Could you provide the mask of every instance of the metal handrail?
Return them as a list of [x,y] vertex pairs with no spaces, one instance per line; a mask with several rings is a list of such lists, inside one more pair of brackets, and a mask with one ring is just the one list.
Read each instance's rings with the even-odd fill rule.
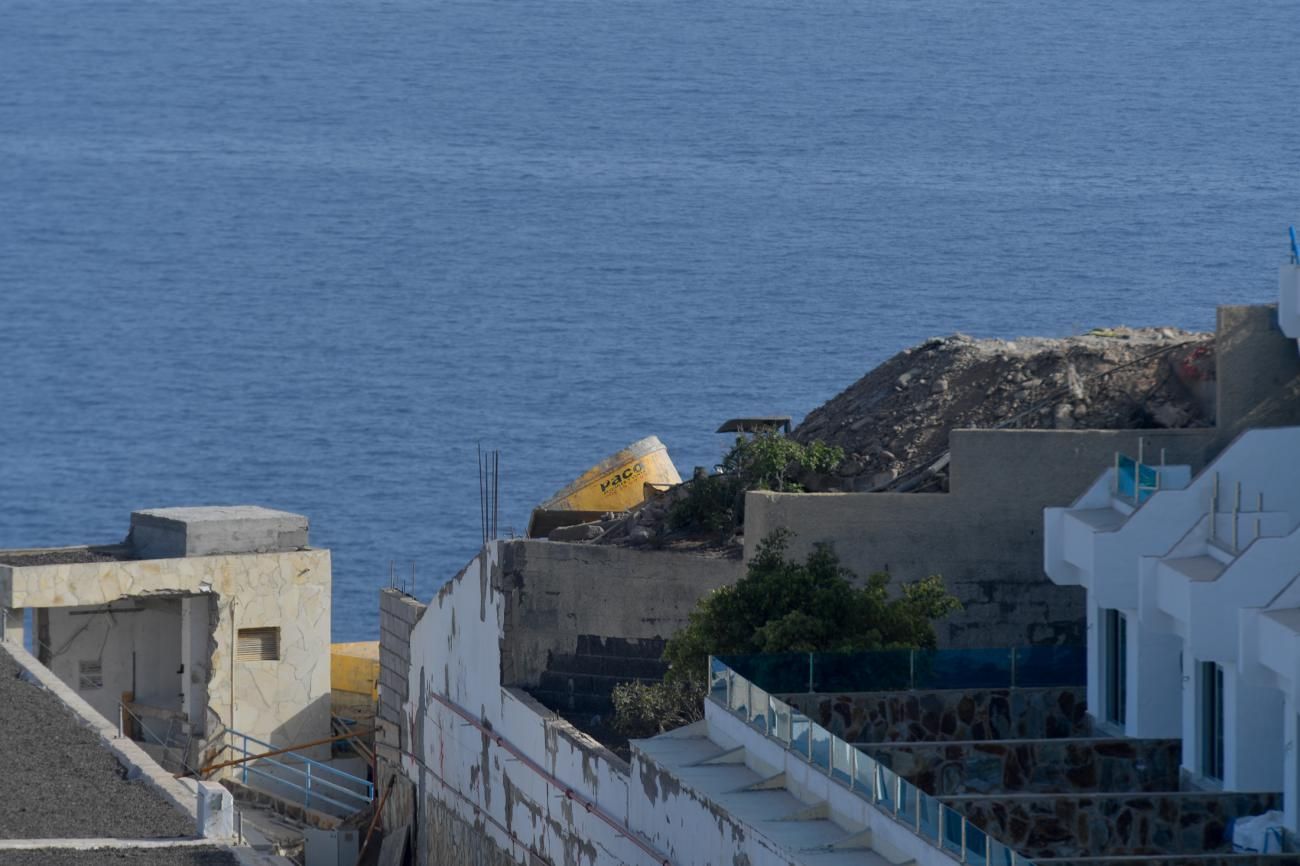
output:
[[832,734],[789,705],[762,690],[715,657],[710,657],[710,685],[708,699],[799,757],[825,771],[826,775],[939,849],[957,856],[961,863],[984,866],[1030,866],[1034,864],[969,821],[965,816],[924,792],[848,742]]
[[[241,781],[246,785],[249,773],[270,779],[304,793],[304,807],[310,808],[313,798],[344,809],[356,809],[374,802],[374,783],[295,752],[287,753],[305,766],[306,770],[268,757],[259,757],[247,747],[252,743],[269,750],[276,750],[273,745],[243,732],[227,728],[227,733],[232,740],[227,744],[231,752],[254,757],[241,765]],[[252,766],[255,761],[263,761],[304,778],[304,783],[300,784],[288,779]],[[343,803],[313,789],[313,783],[336,790],[358,803]],[[321,773],[332,774],[341,781],[352,784],[362,789],[362,793],[321,777]],[[235,742],[241,738],[243,742],[242,748]]]

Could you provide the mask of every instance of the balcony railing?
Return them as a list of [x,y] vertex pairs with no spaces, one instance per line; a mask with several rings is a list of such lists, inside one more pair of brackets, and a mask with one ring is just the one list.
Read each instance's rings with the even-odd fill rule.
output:
[[710,657],[710,700],[760,733],[780,743],[788,751],[811,764],[847,790],[916,833],[924,841],[948,853],[959,862],[979,866],[1033,866],[1032,862],[992,837],[962,815],[846,742],[739,674],[719,658]]
[[728,666],[777,694],[960,689],[1043,688],[1086,685],[1087,677],[1086,648],[1079,646],[1044,646],[994,649],[907,649],[854,652],[788,653],[720,657]]
[[1150,465],[1122,454],[1115,453],[1115,484],[1114,495],[1137,506],[1146,502],[1153,494],[1161,489],[1161,467]]

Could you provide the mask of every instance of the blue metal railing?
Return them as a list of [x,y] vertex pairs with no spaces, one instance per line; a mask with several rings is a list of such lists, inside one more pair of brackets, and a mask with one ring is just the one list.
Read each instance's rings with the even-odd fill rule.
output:
[[[252,757],[265,752],[276,751],[277,747],[242,732],[228,729],[229,747],[234,756],[254,758],[239,765],[242,783],[247,785],[250,774],[260,779],[267,779],[302,794],[304,808],[312,808],[313,802],[330,804],[351,814],[372,802],[374,798],[374,786],[371,782],[295,752],[289,752],[273,757]],[[290,775],[268,772],[253,764],[269,764]],[[249,744],[257,746],[258,750],[250,751]]]
[[971,866],[1035,866],[1032,862],[989,835],[958,812],[901,777],[854,746],[835,735],[737,673],[719,658],[710,657],[710,681],[709,700],[825,773],[830,778],[916,833],[921,839]]

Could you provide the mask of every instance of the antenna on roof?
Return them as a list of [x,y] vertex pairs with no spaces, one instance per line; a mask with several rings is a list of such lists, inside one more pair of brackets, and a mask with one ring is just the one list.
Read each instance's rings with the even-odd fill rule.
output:
[[1291,250],[1291,264],[1300,265],[1300,247],[1297,246],[1297,239],[1295,227],[1293,225],[1289,227],[1289,231]]

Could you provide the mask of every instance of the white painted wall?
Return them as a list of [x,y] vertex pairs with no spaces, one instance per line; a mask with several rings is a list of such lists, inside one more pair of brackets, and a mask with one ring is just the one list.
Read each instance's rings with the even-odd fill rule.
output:
[[[136,702],[175,712],[181,712],[182,675],[177,671],[181,661],[181,604],[179,599],[133,599],[113,606],[119,610],[107,612],[102,608],[59,608],[48,610],[50,645],[54,654],[46,665],[102,715],[111,720],[118,719],[118,704],[124,692],[134,692]],[[81,689],[79,672],[82,661],[100,661],[103,674],[103,687],[96,689]],[[158,742],[166,733],[166,723],[156,719],[143,719],[144,725]]]
[[[409,695],[404,707],[412,732],[410,751],[402,755],[403,771],[416,787],[418,804],[428,796],[436,799],[523,864],[532,850],[558,863],[591,866],[613,863],[650,866],[666,855],[675,866],[709,866],[739,862],[757,866],[791,866],[806,859],[804,854],[783,852],[757,828],[746,827],[683,784],[663,784],[661,770],[637,759],[630,766],[519,691],[500,685],[504,597],[492,581],[501,548],[491,545],[439,591],[411,633]],[[849,827],[870,824],[879,834],[872,846],[915,857],[920,866],[950,866],[954,861],[778,745],[743,725],[720,718],[721,737],[745,737],[751,759],[760,770],[782,767],[790,774],[792,793],[804,800],[830,799],[837,820]],[[462,718],[448,703],[468,713]],[[602,812],[615,826],[600,819]]]

